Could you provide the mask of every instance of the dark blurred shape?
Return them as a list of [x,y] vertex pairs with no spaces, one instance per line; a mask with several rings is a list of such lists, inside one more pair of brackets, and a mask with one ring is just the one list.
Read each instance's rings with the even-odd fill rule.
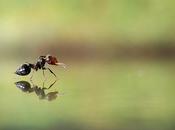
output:
[[26,81],[17,81],[19,82],[15,82],[16,87],[17,87],[23,91],[24,92],[30,92],[28,93],[33,92],[33,89],[31,87],[30,83]]
[[39,98],[40,99],[44,99],[50,101],[51,101],[56,99],[58,94],[58,91],[48,92],[46,95],[46,90],[48,90],[55,84],[57,80],[56,80],[47,88],[44,87],[44,82],[42,87],[38,87],[38,85],[34,85],[32,82],[32,88],[31,85],[28,81],[21,81],[15,82],[16,87],[20,89],[24,92],[26,93],[30,93],[35,92],[36,94]]

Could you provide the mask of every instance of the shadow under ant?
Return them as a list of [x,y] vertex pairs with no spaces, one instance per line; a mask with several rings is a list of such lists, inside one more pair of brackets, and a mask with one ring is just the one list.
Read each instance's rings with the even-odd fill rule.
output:
[[27,81],[21,81],[15,82],[16,87],[20,89],[21,90],[26,93],[30,93],[35,92],[36,94],[39,98],[39,99],[44,100],[44,99],[50,101],[54,100],[56,99],[58,95],[58,91],[54,91],[46,93],[46,91],[50,89],[56,82],[58,80],[55,80],[48,88],[44,87],[44,83],[43,81],[43,86],[41,87],[38,86],[33,84],[32,80],[31,83],[31,84]]

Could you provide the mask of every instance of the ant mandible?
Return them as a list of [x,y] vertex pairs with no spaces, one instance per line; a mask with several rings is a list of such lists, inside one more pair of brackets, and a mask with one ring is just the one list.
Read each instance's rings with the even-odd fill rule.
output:
[[[45,77],[44,73],[44,70],[48,70],[56,77],[55,73],[49,68],[47,67],[45,67],[45,63],[52,65],[59,65],[65,68],[66,68],[66,65],[63,63],[59,63],[56,57],[49,55],[45,55],[47,56],[39,56],[36,63],[34,64],[32,64],[27,62],[23,64],[16,70],[15,74],[22,76],[28,75],[31,71],[31,69],[35,70],[36,72],[38,69],[42,69],[43,70],[43,74]],[[31,77],[30,79],[32,79],[33,75],[33,73]]]

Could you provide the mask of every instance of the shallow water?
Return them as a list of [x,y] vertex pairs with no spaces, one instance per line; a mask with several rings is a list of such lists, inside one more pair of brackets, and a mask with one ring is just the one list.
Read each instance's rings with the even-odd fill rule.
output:
[[[21,80],[28,81],[31,85],[30,76],[24,77],[17,76],[13,73],[19,64],[18,62],[2,63],[2,74],[0,82],[1,89],[0,94],[0,105],[1,103],[0,112],[0,129],[56,129],[83,130],[81,129],[90,130],[104,130],[108,129],[114,130],[118,129],[122,130],[149,129],[174,129],[174,119],[175,107],[174,102],[175,80],[175,74],[174,63],[165,63],[157,61],[158,62],[126,62],[104,63],[69,63],[67,71],[60,68],[51,67],[58,77],[58,81],[48,90],[45,91],[46,94],[50,92],[58,92],[57,98],[51,101],[44,99],[39,99],[35,92],[26,93],[17,88],[14,83]],[[34,75],[32,82],[35,85],[42,88],[44,78],[41,71],[37,71]],[[49,87],[49,85],[55,81],[54,76],[48,72],[46,72],[47,79],[44,85],[45,87]]]

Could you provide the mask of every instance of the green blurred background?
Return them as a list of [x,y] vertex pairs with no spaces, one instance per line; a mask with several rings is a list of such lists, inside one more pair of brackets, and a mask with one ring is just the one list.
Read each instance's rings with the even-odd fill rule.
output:
[[[52,129],[71,130],[153,130],[157,129],[162,130],[174,130],[175,108],[174,100],[175,82],[175,43],[175,13],[175,0],[89,0],[0,0],[0,51],[1,71],[0,88],[0,129],[11,130],[22,130],[41,129],[48,130]],[[53,101],[39,100],[35,93],[26,94],[22,92],[15,86],[14,82],[22,80],[29,81],[30,75],[26,77],[19,77],[13,73],[19,65],[27,61],[33,63],[39,55],[51,54],[57,56],[60,62],[64,62],[68,66],[66,70],[59,67],[49,66],[58,76],[59,80],[50,91],[58,91],[63,94]],[[33,81],[41,87],[43,79],[42,71],[38,71],[34,76]],[[46,85],[53,81],[54,77],[48,72],[46,72],[48,79]]]

